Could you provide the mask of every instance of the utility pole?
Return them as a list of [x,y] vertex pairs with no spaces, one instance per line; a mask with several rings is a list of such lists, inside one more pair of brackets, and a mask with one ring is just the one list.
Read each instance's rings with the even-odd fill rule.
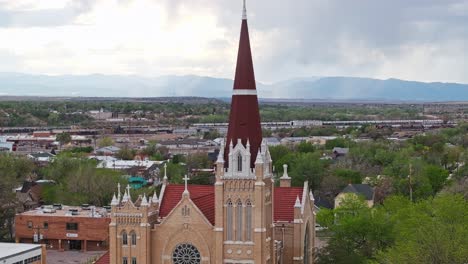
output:
[[409,167],[409,173],[408,177],[409,181],[409,185],[410,199],[411,203],[413,201],[412,192],[413,192],[412,187],[412,183],[411,179],[412,173],[412,164],[410,164]]

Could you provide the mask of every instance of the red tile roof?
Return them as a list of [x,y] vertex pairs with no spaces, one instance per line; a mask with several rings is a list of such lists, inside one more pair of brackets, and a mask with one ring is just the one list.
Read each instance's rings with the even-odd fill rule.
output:
[[[190,198],[200,210],[213,226],[215,222],[215,203],[214,186],[210,185],[188,185],[188,189],[190,194]],[[180,201],[185,187],[184,185],[175,185],[171,184],[167,185],[161,205],[159,215],[162,217],[166,217]]]
[[110,256],[109,251],[107,252],[98,259],[95,263],[96,264],[110,264]]
[[281,221],[285,221],[292,222],[294,219],[294,207],[297,197],[302,201],[303,187],[275,187],[274,194],[274,222]]

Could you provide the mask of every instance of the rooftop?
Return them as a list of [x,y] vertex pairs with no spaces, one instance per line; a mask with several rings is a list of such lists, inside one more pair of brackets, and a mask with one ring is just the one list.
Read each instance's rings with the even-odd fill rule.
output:
[[14,243],[13,243],[0,243],[0,260],[19,254],[27,252],[38,249],[41,249],[42,246],[37,244]]
[[44,206],[28,211],[19,214],[17,215],[24,216],[40,216],[63,217],[68,217],[91,218],[99,218],[108,217],[107,209],[101,207],[97,207],[91,206],[85,208],[78,206],[62,206],[62,209],[59,209],[51,205],[49,206]]

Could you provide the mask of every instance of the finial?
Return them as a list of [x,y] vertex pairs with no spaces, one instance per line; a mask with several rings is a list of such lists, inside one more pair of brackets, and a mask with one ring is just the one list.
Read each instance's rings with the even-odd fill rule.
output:
[[127,188],[127,195],[129,200],[131,200],[131,196],[130,187],[131,189],[130,185],[127,185],[126,190]]
[[141,206],[149,206],[148,200],[146,196],[146,193],[144,193],[141,204]]
[[156,191],[155,191],[152,198],[152,203],[158,203],[159,201],[158,197],[156,193]]
[[243,20],[247,20],[247,15],[246,4],[246,0],[243,0],[243,9],[242,18]]
[[117,186],[118,187],[118,191],[117,198],[120,202],[121,198],[121,186],[119,182]]
[[114,192],[113,197],[111,202],[111,206],[115,206],[119,204],[119,201],[118,201],[116,196]]
[[257,155],[256,159],[255,164],[262,164],[264,163],[261,153],[260,149],[257,154]]
[[169,179],[167,177],[167,163],[164,163],[164,180],[165,180]]
[[288,170],[287,172],[288,168],[288,165],[286,164],[283,165],[283,172],[284,170],[283,175],[281,178],[284,179],[289,179]]
[[301,208],[301,203],[299,197],[300,196],[297,196],[296,201],[294,207],[297,208]]
[[183,179],[185,182],[185,189],[183,193],[184,195],[188,195],[189,194],[188,189],[188,181],[189,179],[186,174],[185,177]]

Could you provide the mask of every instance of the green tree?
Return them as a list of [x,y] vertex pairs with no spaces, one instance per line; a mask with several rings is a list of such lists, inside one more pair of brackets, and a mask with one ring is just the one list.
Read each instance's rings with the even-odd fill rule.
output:
[[110,137],[106,136],[102,138],[99,141],[99,147],[105,147],[114,145],[114,140]]
[[56,140],[60,143],[60,147],[61,147],[66,144],[70,143],[72,139],[70,134],[65,132],[61,133],[56,135]]
[[125,146],[121,148],[116,155],[117,158],[124,160],[133,160],[136,154],[136,150],[129,148],[131,147]]
[[399,208],[395,208],[394,216],[398,221],[396,227],[396,240],[393,246],[381,252],[378,256],[378,263],[432,263],[436,264],[455,263],[465,263],[468,259],[468,216],[468,203],[461,195],[442,195],[429,200],[421,201],[412,205]]

